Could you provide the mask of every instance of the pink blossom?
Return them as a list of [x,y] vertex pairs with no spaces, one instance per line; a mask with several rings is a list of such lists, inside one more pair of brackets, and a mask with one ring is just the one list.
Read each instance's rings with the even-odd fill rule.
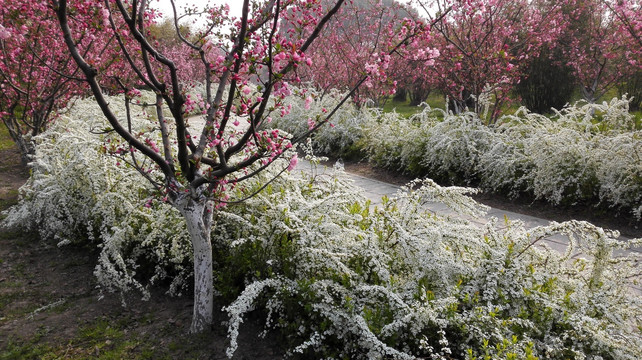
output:
[[312,100],[311,96],[307,96],[309,97],[306,97],[304,107],[307,110],[311,109],[310,108],[310,104],[312,103],[313,99]]
[[292,171],[296,166],[298,162],[298,157],[296,153],[290,160],[290,161],[289,165],[287,169],[288,171]]
[[11,34],[4,26],[0,25],[0,40],[4,40],[9,38],[11,35]]

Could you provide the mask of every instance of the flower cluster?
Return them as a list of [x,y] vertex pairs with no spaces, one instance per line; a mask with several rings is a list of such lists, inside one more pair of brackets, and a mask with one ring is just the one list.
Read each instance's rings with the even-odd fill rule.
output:
[[[614,239],[615,235],[584,222],[552,223],[548,226],[526,230],[521,223],[507,222],[500,228],[494,221],[480,228],[465,221],[428,212],[421,206],[427,201],[442,201],[456,211],[471,215],[479,211],[479,205],[464,194],[469,189],[440,187],[431,181],[412,183],[394,199],[384,199],[383,206],[374,208],[360,197],[350,184],[337,180],[317,182],[314,187],[298,187],[296,178],[291,178],[285,187],[271,189],[247,202],[242,212],[226,213],[214,235],[232,242],[226,250],[227,266],[220,269],[217,278],[226,280],[217,286],[234,300],[226,309],[230,316],[228,357],[232,355],[237,346],[236,338],[245,314],[262,309],[266,319],[266,329],[280,329],[291,340],[291,352],[307,358],[398,359],[426,358],[563,359],[570,356],[633,359],[642,348],[639,329],[635,330],[642,304],[639,296],[632,296],[629,286],[639,270],[635,256],[616,257],[613,250],[629,246]],[[563,254],[539,244],[541,240],[557,233],[569,238],[568,250]]]

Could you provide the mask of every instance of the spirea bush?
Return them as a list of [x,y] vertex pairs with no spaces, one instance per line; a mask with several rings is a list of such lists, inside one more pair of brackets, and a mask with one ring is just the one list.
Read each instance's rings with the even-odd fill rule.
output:
[[629,113],[627,98],[615,98],[609,103],[595,104],[579,103],[556,112],[550,117],[532,113],[522,107],[514,114],[502,116],[495,125],[486,126],[472,113],[457,115],[446,113],[442,120],[430,114],[435,111],[425,107],[423,112],[408,119],[388,114],[368,118],[362,127],[364,137],[361,141],[371,161],[380,166],[421,176],[427,175],[447,183],[474,183],[485,189],[505,192],[514,196],[527,193],[555,204],[591,203],[595,205],[601,204],[630,211],[639,219],[642,213],[642,131],[635,129],[634,117]]
[[[229,331],[231,344],[227,354],[232,356],[243,317],[250,312],[260,310],[266,316],[266,329],[280,329],[291,342],[291,355],[296,358],[405,359],[424,358],[447,359],[563,359],[572,358],[635,359],[642,350],[639,325],[642,320],[640,297],[629,288],[640,269],[633,254],[629,258],[613,256],[614,250],[628,246],[614,239],[613,234],[584,222],[552,223],[548,226],[527,230],[518,222],[503,224],[501,231],[494,222],[480,228],[463,220],[445,217],[427,211],[421,206],[427,201],[442,201],[458,212],[470,216],[478,215],[482,208],[464,194],[472,189],[441,187],[429,180],[415,182],[393,199],[376,208],[357,196],[348,184],[337,180],[312,187],[277,191],[273,189],[248,201],[242,214],[226,215],[226,225],[217,236],[236,239],[226,251],[227,264],[218,277],[244,290],[226,309],[230,315]],[[566,252],[561,254],[538,243],[552,234],[567,234],[570,242]],[[229,278],[232,268],[238,275]]]
[[[384,358],[485,359],[637,359],[642,350],[642,301],[631,287],[640,277],[640,259],[621,251],[631,244],[615,240],[616,235],[584,222],[574,221],[526,230],[521,222],[490,223],[482,228],[458,217],[447,217],[424,210],[425,201],[440,201],[465,216],[478,216],[484,209],[465,194],[473,190],[459,187],[443,188],[429,180],[413,182],[393,199],[384,199],[382,206],[374,207],[347,181],[332,175],[309,176],[299,172],[287,173],[268,184],[278,170],[270,170],[231,193],[231,200],[266,188],[246,201],[218,209],[212,235],[215,254],[215,285],[231,319],[227,323],[230,340],[228,355],[233,355],[244,317],[252,311],[264,316],[266,332],[275,329],[286,336],[292,357],[370,359]],[[38,137],[31,180],[21,189],[22,201],[6,213],[5,225],[27,228],[59,244],[78,243],[95,244],[101,251],[95,272],[99,283],[105,290],[122,291],[137,289],[147,296],[149,285],[166,280],[172,293],[181,293],[191,277],[190,246],[180,215],[162,201],[162,194],[155,195],[145,179],[125,164],[130,154],[122,153],[91,100],[78,101],[51,129]],[[562,254],[541,244],[543,239],[558,233],[569,237],[568,250]],[[156,176],[153,167],[146,176]]]
[[[36,153],[31,165],[31,177],[21,189],[21,203],[7,211],[6,225],[37,232],[41,238],[54,241],[60,246],[73,243],[78,244],[88,242],[100,248],[99,261],[94,273],[103,289],[125,291],[135,287],[148,297],[148,285],[161,281],[170,281],[170,292],[178,294],[185,290],[192,272],[189,255],[189,237],[186,232],[177,230],[185,227],[180,215],[170,206],[154,199],[151,184],[126,163],[131,160],[128,148],[110,129],[100,110],[92,99],[77,100],[44,134],[35,138]],[[148,116],[140,107],[135,116],[142,118]],[[141,264],[150,265],[141,269]],[[161,141],[151,138],[147,141]]]
[[[296,137],[303,136],[314,126],[325,119],[329,112],[333,110],[346,94],[333,90],[325,94],[311,88],[294,88],[295,93],[304,93],[304,97],[292,97],[288,102],[288,111],[273,116],[271,122],[268,126],[284,130]],[[362,137],[362,127],[367,118],[364,114],[367,109],[358,109],[351,101],[347,101],[333,116],[329,124],[320,128],[310,136],[313,140],[312,144],[316,153],[335,156],[355,156],[357,143]]]

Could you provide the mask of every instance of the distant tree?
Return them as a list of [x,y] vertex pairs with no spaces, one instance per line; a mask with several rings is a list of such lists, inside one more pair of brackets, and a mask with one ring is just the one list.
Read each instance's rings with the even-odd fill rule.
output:
[[398,86],[394,95],[393,100],[396,101],[400,102],[404,102],[407,100],[408,96],[408,91],[407,91],[405,86]]
[[[87,88],[75,79],[77,68],[58,34],[55,22],[33,21],[42,18],[53,18],[54,14],[46,2],[13,1],[3,3],[0,12],[0,116],[21,153],[23,162],[27,162],[33,150],[29,139],[45,130],[57,111],[65,106],[73,96],[83,93]],[[100,52],[105,43],[91,38],[95,35],[89,31],[77,40],[86,44],[86,52]],[[91,54],[82,54],[91,58]]]
[[612,1],[602,0],[605,5],[615,16],[618,20],[618,30],[622,33],[628,36],[627,60],[633,71],[632,75],[626,77],[618,87],[620,94],[626,93],[633,98],[629,105],[631,110],[642,110],[642,1],[638,0],[628,0]]
[[[89,95],[90,89],[82,78],[82,73],[69,53],[59,30],[51,4],[47,1],[16,1],[4,2],[0,12],[0,107],[0,117],[21,153],[24,163],[28,162],[33,150],[30,139],[44,131],[57,115],[57,111],[65,107],[75,96]],[[135,74],[123,74],[124,63],[117,52],[111,51],[117,40],[109,31],[109,24],[103,17],[99,6],[74,14],[76,21],[86,23],[87,27],[79,32],[75,38],[82,51],[81,56],[105,77],[100,89],[112,93],[122,92],[122,86],[139,87],[145,85],[135,80]],[[198,58],[194,58],[184,43],[180,41],[171,22],[155,23],[158,19],[154,12],[148,12],[149,31],[146,35],[154,44],[172,57],[177,65],[179,77],[184,84],[200,77],[196,74],[203,69],[197,66]],[[127,27],[116,19],[114,26],[120,29]],[[187,33],[190,29],[182,25],[181,30]]]
[[[410,16],[412,10],[393,0],[380,1],[376,0],[349,1],[324,31],[324,36],[320,39],[317,47],[309,53],[311,65],[298,73],[302,79],[325,92],[334,89],[347,90],[351,88],[365,75],[369,75],[364,85],[354,95],[353,99],[359,106],[369,100],[378,103],[380,97],[392,94],[396,91],[396,81],[401,67],[396,64],[406,62],[412,57],[414,49],[408,49],[402,53],[402,49],[397,49],[393,55],[390,51],[401,36],[413,31],[409,25],[421,22],[416,16]],[[416,41],[408,46],[416,46],[422,42]],[[396,74],[388,78],[384,73]]]
[[632,54],[633,52],[638,59],[632,59],[632,65],[637,66],[642,66],[642,1],[638,0],[602,0],[603,4],[610,10],[619,21],[618,23],[618,27],[621,32],[627,34],[631,41],[632,47],[629,49]]
[[446,18],[433,27],[434,40],[433,44],[439,49],[440,55],[431,71],[438,89],[451,99],[452,111],[461,112],[467,107],[480,114],[483,110],[478,101],[479,96],[485,93],[491,96],[491,106],[488,121],[493,122],[498,116],[502,106],[509,100],[510,91],[519,80],[525,67],[531,59],[538,56],[542,45],[554,42],[562,29],[560,22],[560,6],[555,2],[540,1],[476,0],[462,2],[453,0],[418,0],[418,5],[424,8],[427,13],[432,13],[436,8],[438,17],[445,9],[452,9]]
[[560,109],[570,101],[576,86],[571,68],[567,66],[562,54],[560,50],[556,49],[550,50],[546,47],[537,58],[532,59],[525,69],[522,77],[519,82],[515,87],[515,91],[520,97],[523,105],[532,111],[539,113],[546,113],[551,111],[551,109]]
[[630,98],[629,107],[631,111],[637,111],[642,110],[642,71],[639,71],[629,76],[618,84],[618,92],[620,96],[626,95]]
[[408,49],[408,55],[403,58],[399,58],[390,64],[390,72],[397,83],[397,87],[403,89],[404,93],[409,100],[411,106],[417,106],[426,100],[434,86],[434,75],[429,69],[435,65],[435,59],[439,57],[439,51],[427,45],[432,42],[432,37],[424,37],[422,41],[418,41],[411,49]]
[[573,0],[565,12],[569,21],[568,28],[562,42],[562,46],[565,50],[565,56],[568,60],[568,64],[573,70],[581,92],[585,100],[591,103],[595,102],[616,86],[622,80],[634,72],[631,62],[630,40],[626,31],[622,31],[622,24],[615,12],[609,10],[609,4],[599,0]]

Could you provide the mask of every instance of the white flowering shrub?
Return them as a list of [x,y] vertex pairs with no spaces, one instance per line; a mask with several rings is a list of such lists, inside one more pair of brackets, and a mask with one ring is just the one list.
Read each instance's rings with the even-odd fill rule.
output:
[[[31,177],[21,189],[21,203],[8,210],[4,225],[37,232],[42,239],[52,240],[61,245],[90,241],[100,248],[99,260],[95,272],[99,283],[107,290],[124,291],[135,287],[148,297],[147,285],[169,280],[171,292],[178,294],[185,289],[192,272],[189,251],[190,245],[188,233],[178,230],[185,227],[181,215],[167,204],[154,200],[150,183],[125,162],[132,161],[118,136],[110,132],[100,110],[92,99],[80,100],[53,124],[50,129],[36,138],[36,154],[31,165]],[[135,115],[144,119],[147,115],[139,110]],[[140,264],[149,264],[149,268],[140,268]],[[108,154],[122,154],[117,157]]]
[[[520,223],[511,223],[502,231],[492,223],[481,229],[467,222],[425,211],[421,204],[427,201],[443,201],[457,211],[469,215],[479,214],[479,205],[463,194],[471,189],[443,188],[428,180],[411,184],[413,190],[374,208],[358,197],[349,185],[337,180],[311,187],[287,186],[288,190],[271,190],[249,201],[241,214],[225,214],[227,224],[217,236],[237,238],[226,251],[228,265],[220,270],[221,287],[231,289],[231,299],[239,288],[243,291],[226,309],[230,315],[229,332],[231,344],[227,355],[232,355],[236,347],[236,339],[245,314],[262,308],[266,318],[266,329],[281,329],[291,342],[291,355],[303,358],[398,359],[430,358],[441,359],[564,359],[571,358],[636,359],[642,348],[639,325],[642,321],[642,299],[629,287],[639,275],[640,267],[634,255],[616,258],[612,251],[629,246],[614,239],[615,235],[584,222],[555,223],[526,231]],[[567,251],[562,254],[538,244],[543,238],[555,234],[566,234],[570,241]]]
[[[235,189],[230,201],[266,187],[254,197],[218,210],[212,234],[215,254],[215,284],[230,316],[228,356],[233,354],[244,317],[254,310],[265,316],[266,331],[276,329],[288,337],[291,356],[304,358],[399,359],[429,358],[434,359],[637,359],[642,350],[642,301],[630,286],[639,282],[641,260],[620,250],[640,242],[623,243],[615,239],[616,235],[583,222],[570,222],[526,230],[521,223],[474,225],[464,220],[426,211],[422,204],[439,200],[465,216],[477,216],[484,210],[465,194],[472,189],[440,187],[430,180],[413,182],[394,199],[385,199],[380,207],[372,207],[349,182],[327,175],[312,177],[299,173],[286,174],[271,181],[276,172],[268,172]],[[101,250],[95,273],[100,285],[107,290],[139,289],[147,296],[150,284],[166,281],[172,293],[182,293],[191,275],[190,244],[180,215],[162,201],[162,194],[154,197],[148,181],[126,164],[132,158],[112,136],[91,99],[77,102],[51,129],[38,137],[31,180],[22,188],[22,201],[6,213],[4,225],[29,229],[60,244],[86,242]],[[540,244],[541,240],[556,233],[569,237],[567,252],[561,254]],[[145,176],[156,176],[153,167]]]
[[438,118],[434,113],[443,111],[424,106],[423,111],[408,118],[400,116],[394,112],[386,113],[376,110],[371,110],[368,114],[368,120],[363,127],[364,140],[360,141],[372,162],[379,166],[417,175],[425,174],[427,170],[423,163],[424,159],[423,153],[427,142],[429,130],[439,122]]
[[[333,90],[329,93],[323,94],[312,88],[302,89],[294,88],[294,92],[304,94],[300,97],[291,97],[288,101],[288,112],[273,115],[271,123],[267,125],[284,130],[296,137],[304,135],[314,126],[325,119],[329,112],[333,110],[346,94]],[[362,127],[365,120],[364,113],[366,109],[357,109],[350,99],[336,111],[329,124],[324,125],[310,135],[315,152],[322,154],[340,156],[351,155],[357,142],[362,138]]]
[[368,119],[364,127],[362,143],[370,158],[377,165],[418,175],[425,175],[452,183],[473,183],[490,190],[506,192],[514,196],[525,192],[554,203],[584,203],[601,204],[630,211],[639,219],[642,212],[642,130],[636,130],[633,116],[628,111],[627,98],[615,98],[610,103],[594,104],[579,103],[559,111],[551,118],[519,109],[515,114],[502,116],[494,126],[486,126],[472,113],[458,115],[446,114],[443,120],[425,115],[428,109],[421,114],[421,121],[388,115]]

